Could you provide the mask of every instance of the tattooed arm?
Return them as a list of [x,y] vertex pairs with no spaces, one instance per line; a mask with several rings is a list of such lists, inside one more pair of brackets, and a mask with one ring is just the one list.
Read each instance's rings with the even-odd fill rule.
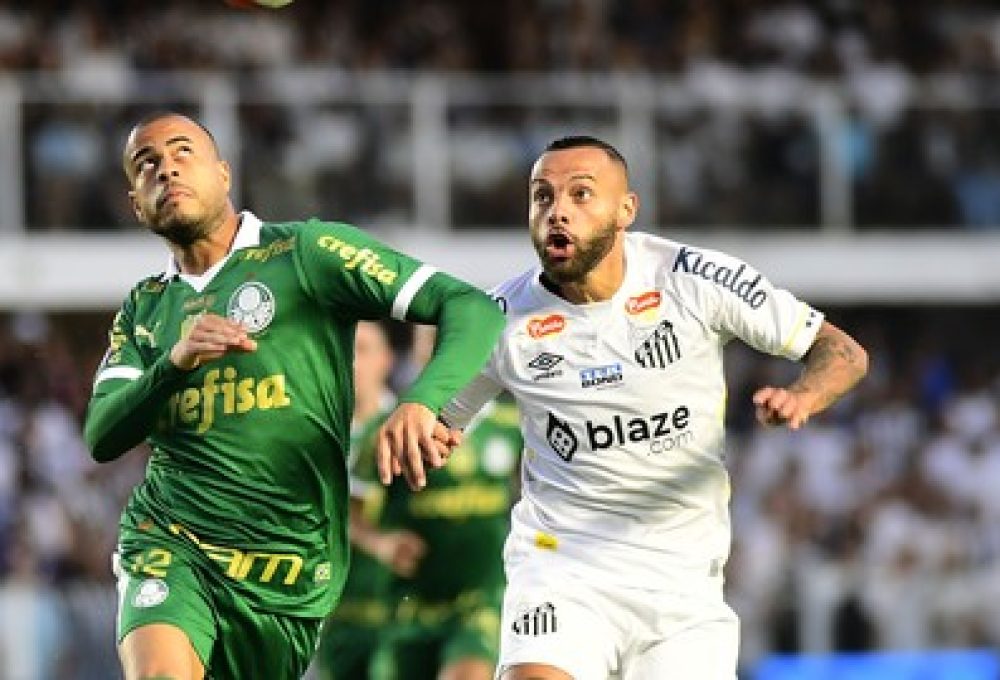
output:
[[785,388],[766,386],[756,391],[753,397],[758,421],[766,425],[787,424],[790,429],[799,429],[812,415],[824,410],[855,385],[867,372],[868,360],[866,351],[849,335],[829,322],[824,321],[811,347],[804,357],[804,370],[797,380]]

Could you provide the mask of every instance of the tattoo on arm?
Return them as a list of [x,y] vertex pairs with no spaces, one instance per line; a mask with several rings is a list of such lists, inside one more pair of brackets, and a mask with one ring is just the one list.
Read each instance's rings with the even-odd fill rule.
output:
[[804,358],[805,366],[803,373],[790,388],[794,391],[814,393],[817,397],[816,411],[824,409],[855,385],[865,373],[867,360],[862,349],[852,338],[838,329],[832,328],[818,336]]

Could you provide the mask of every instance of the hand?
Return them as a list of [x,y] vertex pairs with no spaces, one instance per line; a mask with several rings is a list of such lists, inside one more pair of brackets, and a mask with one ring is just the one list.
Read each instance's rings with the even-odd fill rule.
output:
[[216,359],[232,351],[252,352],[256,349],[257,343],[248,336],[245,328],[232,320],[215,314],[205,313],[196,318],[188,333],[175,344],[170,352],[170,361],[181,370],[188,371],[193,370],[205,362]]
[[426,542],[416,534],[405,530],[387,532],[380,535],[376,541],[375,550],[375,557],[389,568],[394,574],[407,578],[413,576],[426,551]]
[[813,407],[815,400],[809,392],[766,386],[754,392],[752,400],[756,407],[756,417],[759,423],[765,426],[785,424],[792,430],[797,430],[806,423],[814,411]]
[[447,425],[438,420],[435,426],[433,437],[438,443],[447,447],[445,458],[447,459],[454,450],[456,448],[461,445],[463,438],[463,432],[459,429],[449,429]]
[[417,491],[426,486],[425,462],[435,469],[443,466],[451,450],[447,439],[441,439],[440,432],[448,429],[437,420],[435,414],[424,405],[417,403],[402,403],[392,413],[377,433],[377,462],[380,480],[386,485],[391,484],[393,476],[402,474],[412,490]]

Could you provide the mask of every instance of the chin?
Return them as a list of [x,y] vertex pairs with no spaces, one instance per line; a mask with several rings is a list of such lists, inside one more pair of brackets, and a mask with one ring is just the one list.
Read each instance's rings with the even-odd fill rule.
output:
[[573,266],[571,262],[564,265],[558,265],[546,264],[544,268],[546,275],[553,281],[560,284],[569,284],[579,281],[582,277],[578,271]]
[[174,214],[168,219],[159,223],[153,230],[157,234],[178,245],[188,245],[196,241],[203,236],[203,225],[199,220]]

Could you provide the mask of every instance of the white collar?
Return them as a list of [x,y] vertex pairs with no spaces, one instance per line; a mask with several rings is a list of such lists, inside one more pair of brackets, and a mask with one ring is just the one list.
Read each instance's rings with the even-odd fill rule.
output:
[[238,217],[238,225],[236,233],[229,251],[224,258],[214,265],[202,275],[187,275],[182,273],[173,255],[168,256],[168,261],[162,277],[162,281],[168,281],[178,276],[182,276],[187,280],[199,280],[204,279],[207,283],[228,259],[233,252],[245,248],[259,246],[262,221],[249,211],[242,211]]

